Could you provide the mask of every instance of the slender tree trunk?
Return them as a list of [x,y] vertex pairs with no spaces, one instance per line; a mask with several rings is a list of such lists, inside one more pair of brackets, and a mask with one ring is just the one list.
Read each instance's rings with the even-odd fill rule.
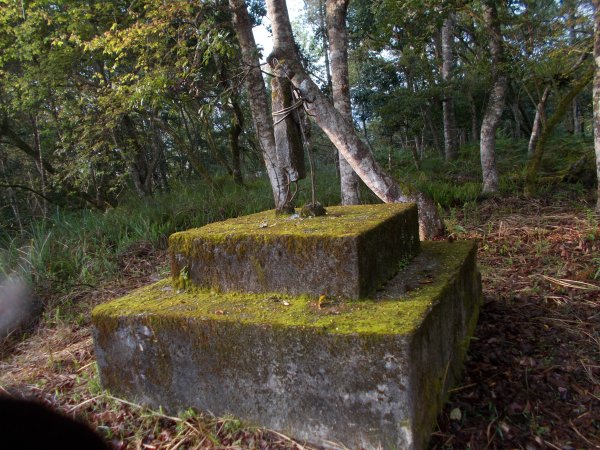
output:
[[512,103],[511,106],[511,110],[513,114],[513,138],[519,140],[517,139],[521,139],[522,119],[521,121],[520,112],[517,103]]
[[597,175],[597,197],[596,212],[600,215],[600,0],[593,0],[594,12],[594,59],[595,65],[594,70],[593,93],[593,119],[594,141]]
[[593,78],[593,73],[589,72],[581,76],[564,96],[559,101],[553,114],[546,122],[543,127],[542,132],[536,146],[534,153],[528,162],[525,179],[525,194],[530,195],[535,193],[537,182],[537,178],[543,155],[545,145],[555,127],[564,117],[572,103],[573,98],[581,92]]
[[[329,37],[332,72],[332,93],[334,106],[351,125],[353,125],[350,99],[348,65],[348,36],[346,24],[347,9],[349,0],[327,0],[327,32]],[[341,201],[343,205],[352,205],[360,203],[359,179],[349,163],[339,154],[339,165],[341,189]]]
[[239,141],[243,128],[243,113],[240,107],[238,98],[236,93],[232,98],[231,102],[233,111],[229,133],[229,140],[232,162],[232,175],[235,183],[242,185],[243,183],[243,179],[241,167],[241,157]]
[[[40,174],[41,188],[41,192],[45,198],[47,194],[46,183],[46,174],[44,169],[42,147],[37,117],[31,117],[32,123],[34,130],[34,145],[37,152],[37,161],[38,170]],[[48,206],[46,200],[43,198],[41,198],[40,203],[42,214],[45,219],[47,216],[47,210]],[[38,198],[36,195],[36,199]]]
[[[229,103],[224,107],[229,111],[231,115],[228,133],[229,148],[231,160],[231,166],[225,165],[229,167],[228,172],[236,184],[243,185],[243,180],[241,166],[241,158],[239,141],[243,128],[244,119],[240,104],[238,87],[233,81],[229,73],[229,67],[231,63],[224,60],[215,55],[213,58],[217,67],[219,67],[220,77],[220,81],[231,93]],[[217,151],[216,154],[221,154]]]
[[421,114],[424,121],[430,133],[432,138],[432,142],[434,147],[442,159],[446,157],[445,150],[440,144],[436,128],[434,127],[433,122],[431,116],[431,108],[421,108]]
[[371,152],[373,153],[373,148],[371,144],[370,139],[368,135],[368,131],[366,125],[366,120],[364,116],[362,116],[361,119],[363,134],[365,141]]
[[273,119],[270,113],[268,98],[258,58],[258,52],[252,31],[251,23],[244,0],[229,0],[229,4],[233,14],[233,23],[240,46],[242,55],[242,59],[247,71],[245,83],[249,98],[254,125],[273,192],[276,208],[284,205],[286,201],[285,177],[283,172],[277,163],[277,157],[273,127]]
[[366,144],[361,141],[353,127],[334,107],[302,68],[296,51],[286,6],[285,0],[267,0],[268,13],[272,24],[274,43],[273,51],[268,59],[272,62],[277,59],[276,73],[288,76],[306,103],[307,107],[317,123],[369,188],[384,202],[416,202],[419,208],[420,234],[423,239],[437,235],[444,229],[435,204],[421,192],[411,195],[403,193],[399,185],[383,171]]
[[471,92],[468,92],[468,97],[471,113],[471,142],[479,142],[479,124],[477,110],[477,106],[475,102]]
[[536,111],[533,124],[530,138],[528,146],[528,157],[532,157],[535,151],[536,146],[544,124],[546,121],[546,114],[545,110],[547,101],[550,93],[550,87],[546,87],[541,98],[538,103],[536,107]]
[[492,86],[482,123],[480,136],[480,148],[483,182],[483,193],[489,193],[493,194],[499,192],[499,182],[496,161],[496,131],[500,123],[505,104],[505,99],[508,86],[508,79],[502,66],[503,62],[503,48],[501,31],[495,1],[487,1],[484,7],[484,19],[490,35],[490,43],[492,74]]
[[414,135],[414,141],[415,145],[414,146],[410,146],[413,159],[413,161],[418,172],[419,171],[421,170],[421,163],[420,154],[422,150],[421,147],[421,143],[418,135]]
[[579,136],[583,135],[583,120],[582,113],[579,101],[577,97],[572,102],[573,126],[573,134]]
[[[573,134],[576,136],[581,136],[583,133],[583,122],[581,114],[581,110],[578,97],[575,97],[572,101],[572,122],[571,122]],[[569,16],[569,40],[571,45],[575,46],[577,41],[577,33],[575,27],[576,21],[577,23],[577,18],[574,10]]]
[[18,224],[20,232],[24,231],[23,230],[23,224],[21,219],[21,215],[19,210],[17,197],[14,190],[10,185],[11,185],[6,174],[6,170],[5,165],[3,159],[0,159],[0,171],[4,179],[4,186],[1,186],[6,189],[5,191],[8,202],[11,206],[12,212],[13,210],[13,215]]
[[324,59],[326,75],[327,89],[328,95],[332,95],[332,72],[330,59],[329,54],[329,36],[326,24],[326,17],[327,13],[326,0],[319,0],[318,10],[323,48],[322,48]]
[[[122,122],[125,134],[129,137],[130,142],[133,146],[133,157],[129,165],[129,172],[133,182],[134,188],[139,198],[142,198],[151,195],[151,191],[148,190],[148,185],[145,180],[152,174],[149,174],[145,148],[140,142],[138,138],[134,122],[128,115],[123,115]],[[125,148],[128,147],[126,143]]]
[[449,85],[452,80],[453,53],[454,27],[454,18],[451,13],[444,21],[442,28],[441,35],[442,61],[441,74],[444,85],[444,97],[442,101],[443,113],[444,144],[445,154],[445,158],[448,162],[457,158],[456,124],[452,89]]

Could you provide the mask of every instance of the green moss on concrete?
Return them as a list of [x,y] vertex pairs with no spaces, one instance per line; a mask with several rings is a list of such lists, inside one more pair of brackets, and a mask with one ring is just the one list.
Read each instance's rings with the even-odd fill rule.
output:
[[[182,287],[181,272],[186,266],[191,268],[190,279],[196,285],[203,288],[217,288],[223,291],[254,292],[282,291],[293,295],[327,293],[354,299],[370,294],[397,272],[396,261],[401,258],[409,260],[419,253],[418,225],[416,205],[410,204],[382,204],[338,207],[330,207],[326,216],[309,218],[278,218],[273,210],[211,224],[204,227],[173,234],[170,238],[170,253],[172,274],[176,287]],[[321,273],[331,274],[329,278],[314,278]]]
[[[328,207],[326,216],[305,218],[276,216],[274,209],[267,211],[214,223],[198,228],[176,233],[170,236],[169,243],[171,251],[186,254],[194,254],[193,244],[196,239],[201,238],[217,243],[225,242],[237,236],[250,237],[268,243],[271,239],[283,236],[330,238],[343,237],[353,237],[372,230],[399,213],[415,208],[414,204],[380,204],[378,205],[366,205],[335,207]],[[296,240],[290,240],[290,245],[298,245]]]
[[415,331],[428,311],[451,286],[454,277],[469,254],[475,252],[475,245],[471,242],[440,243],[435,242],[422,244],[423,253],[439,261],[436,278],[396,300],[377,300],[337,301],[333,298],[330,306],[319,309],[316,298],[307,296],[289,296],[277,294],[254,294],[218,293],[214,291],[190,288],[184,290],[176,288],[171,280],[164,280],[133,292],[124,297],[99,306],[93,312],[94,325],[104,327],[120,318],[143,315],[152,316],[153,323],[180,318],[192,318],[243,324],[313,328],[331,333],[348,334],[409,334]]

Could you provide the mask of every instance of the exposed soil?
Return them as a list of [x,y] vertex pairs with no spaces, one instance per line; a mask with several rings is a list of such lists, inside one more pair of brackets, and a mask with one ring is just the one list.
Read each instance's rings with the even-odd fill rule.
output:
[[[600,258],[600,232],[597,219],[586,209],[567,200],[549,202],[511,198],[487,200],[476,208],[459,210],[447,221],[455,239],[475,238],[480,240],[479,262],[483,277],[485,299],[461,384],[454,389],[432,436],[431,448],[482,449],[580,449],[600,448]],[[302,448],[301,444],[271,431],[244,428],[233,418],[217,419],[192,412],[178,417],[169,417],[114,398],[99,388],[88,317],[92,306],[162,277],[166,270],[166,253],[143,243],[123,256],[120,278],[95,289],[88,288],[70,297],[79,299],[74,313],[63,319],[51,310],[30,336],[22,341],[0,363],[0,391],[33,396],[94,426],[118,449],[233,448]]]

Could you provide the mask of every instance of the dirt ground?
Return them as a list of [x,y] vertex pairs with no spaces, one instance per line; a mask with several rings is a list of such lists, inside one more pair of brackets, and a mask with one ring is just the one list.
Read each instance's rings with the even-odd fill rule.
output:
[[[590,209],[569,200],[547,201],[505,198],[487,200],[476,207],[466,207],[452,212],[447,222],[449,230],[457,239],[472,238],[479,240],[479,263],[483,278],[485,299],[460,385],[455,387],[432,435],[431,449],[600,449],[600,227]],[[47,312],[40,324],[27,338],[13,345],[0,362],[0,392],[32,396],[94,426],[117,449],[260,448],[310,448],[272,431],[248,428],[233,418],[214,418],[191,411],[178,417],[170,417],[115,398],[101,390],[96,371],[88,313],[93,306],[164,276],[166,269],[166,252],[141,243],[121,258],[121,278],[96,288],[83,287],[54,303],[57,307]],[[60,312],[60,304],[77,304],[66,317]]]

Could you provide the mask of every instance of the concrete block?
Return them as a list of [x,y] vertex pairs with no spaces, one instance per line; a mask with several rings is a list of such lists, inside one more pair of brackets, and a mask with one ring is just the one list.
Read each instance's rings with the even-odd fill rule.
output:
[[417,210],[414,204],[382,204],[339,207],[329,207],[327,216],[306,218],[275,217],[274,210],[211,224],[203,227],[173,234],[169,240],[172,273],[176,284],[180,286],[191,284],[224,292],[245,292],[258,293],[277,292],[296,295],[326,295],[354,299],[368,296],[398,271],[399,265],[406,265],[419,251]]
[[480,277],[475,264],[475,244],[470,242],[424,242],[419,256],[371,298],[357,301],[334,298],[319,301],[317,297],[276,294],[221,294],[201,289],[180,290],[168,279],[97,307],[93,313],[94,336],[101,383],[115,395],[174,413],[192,407],[218,415],[232,414],[250,424],[270,428],[311,443],[330,447],[336,442],[350,448],[421,449],[425,447],[449,388],[457,379],[477,318],[481,295]]

